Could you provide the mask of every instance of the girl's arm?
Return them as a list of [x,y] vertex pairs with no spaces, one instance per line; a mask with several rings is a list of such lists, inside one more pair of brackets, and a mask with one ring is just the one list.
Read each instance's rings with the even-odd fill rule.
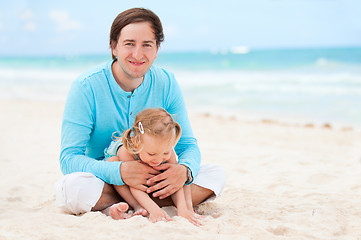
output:
[[149,219],[152,222],[156,222],[165,220],[169,221],[173,220],[150,198],[148,194],[144,192],[134,188],[130,188],[131,192],[135,199],[139,202],[142,207],[146,209],[149,213],[150,214]]
[[[193,211],[190,185],[185,185],[176,192],[175,193],[171,195],[172,200],[175,205],[177,209],[178,215],[179,216],[185,217],[187,219],[192,223],[197,226],[201,225],[199,221],[197,219]],[[171,163],[177,163],[177,161],[175,152],[174,150],[171,156],[171,158],[166,162]]]
[[136,161],[135,157],[126,150],[124,146],[120,146],[117,151],[117,155],[118,161],[122,161],[126,162],[131,161]]
[[[183,188],[185,187],[183,187],[178,190],[178,191],[171,195],[173,202],[177,208],[179,213],[179,211],[184,212],[187,208],[184,191]],[[172,154],[169,160],[167,160],[167,163],[171,163],[176,164],[178,163],[176,157],[175,151],[173,150]]]
[[[171,195],[173,201],[177,208],[178,208],[178,204],[177,206],[176,201],[177,203],[179,202],[182,209],[182,202],[184,202],[185,204],[183,189],[183,188],[184,185],[176,191]],[[166,163],[174,165],[174,164],[178,165],[177,156],[174,149],[173,149],[171,154],[170,159],[169,159],[164,163]],[[175,197],[178,199],[173,199]],[[159,166],[162,167],[162,165]],[[163,165],[164,166],[167,164]],[[184,182],[182,183],[184,184]]]
[[193,224],[197,226],[200,226],[201,224],[197,218],[197,217],[194,212],[193,209],[189,209],[187,206],[186,200],[184,192],[184,188],[190,186],[184,186],[171,196],[172,199],[177,208],[178,216],[184,217],[185,218]]
[[134,161],[136,160],[134,156],[129,153],[125,148],[124,146],[120,146],[117,150],[116,152],[116,156],[113,155],[113,156],[107,158],[106,160],[109,162],[121,161],[124,162]]
[[116,156],[111,156],[113,157],[108,157],[110,158],[106,159],[106,161],[111,162],[120,161],[118,157]]

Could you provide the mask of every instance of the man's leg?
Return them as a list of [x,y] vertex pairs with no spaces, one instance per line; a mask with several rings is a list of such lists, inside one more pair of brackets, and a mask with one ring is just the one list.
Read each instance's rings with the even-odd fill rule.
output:
[[94,207],[92,207],[91,211],[100,211],[105,209],[112,205],[123,201],[123,200],[116,191],[113,186],[106,183],[104,183],[104,185],[101,196],[98,201]]
[[212,190],[193,184],[191,186],[191,190],[192,200],[193,206],[195,206],[203,202],[213,196],[214,196],[214,192]]
[[110,216],[115,219],[129,218],[131,214],[127,214],[128,208],[129,207],[127,203],[123,202],[118,194],[112,186],[104,182],[90,173],[76,172],[64,176],[60,179],[59,179],[55,185],[56,197],[56,204],[65,212],[77,215],[91,211],[101,211],[105,214]]
[[102,193],[98,201],[95,205],[91,210],[92,211],[100,211],[106,215],[111,217],[116,220],[122,219],[126,219],[130,218],[133,214],[128,213],[129,206],[119,195],[116,191],[113,186],[106,183],[104,183],[104,187],[103,188]]
[[56,205],[62,209],[65,212],[76,215],[82,214],[90,211],[96,204],[100,198],[102,194],[104,183],[101,179],[97,178],[91,173],[79,172],[75,172],[70,174],[65,175],[57,181],[55,185],[56,201]]

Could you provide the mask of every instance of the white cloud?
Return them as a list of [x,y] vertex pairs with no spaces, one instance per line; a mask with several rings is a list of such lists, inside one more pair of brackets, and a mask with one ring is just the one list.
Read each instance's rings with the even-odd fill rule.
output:
[[34,22],[35,16],[33,12],[31,10],[27,9],[28,10],[24,10],[19,16],[19,18],[23,23],[23,30],[27,32],[32,32],[36,31],[37,27],[36,23]]
[[30,20],[34,19],[34,15],[32,11],[30,10],[27,10],[23,11],[20,15],[20,19],[23,20]]
[[36,30],[37,28],[36,24],[34,22],[30,21],[28,22],[26,22],[24,26],[24,30],[28,32],[32,32]]
[[1,21],[2,15],[0,11],[0,30],[1,32],[4,28],[4,23],[5,22]]
[[82,29],[83,26],[81,22],[74,20],[70,19],[69,14],[68,12],[60,10],[53,10],[49,12],[49,17],[55,22],[57,31],[63,32],[66,31],[77,30]]

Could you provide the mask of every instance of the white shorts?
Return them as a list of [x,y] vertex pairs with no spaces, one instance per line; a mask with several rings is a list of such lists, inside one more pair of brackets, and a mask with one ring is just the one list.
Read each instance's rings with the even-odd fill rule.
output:
[[[76,215],[91,211],[92,207],[97,203],[102,193],[104,182],[90,173],[82,172],[73,172],[75,173],[68,174],[64,176],[55,183],[56,201],[56,205],[62,209],[65,212]],[[207,164],[200,167],[200,170],[193,183],[204,188],[211,189],[215,195],[205,201],[209,201],[214,199],[222,193],[226,182],[226,176],[224,170],[219,166],[211,164]]]

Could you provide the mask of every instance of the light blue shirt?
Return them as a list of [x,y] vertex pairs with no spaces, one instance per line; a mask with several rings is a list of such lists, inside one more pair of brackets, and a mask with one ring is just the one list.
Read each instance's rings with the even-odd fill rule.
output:
[[131,127],[138,112],[146,108],[154,107],[163,108],[171,114],[176,114],[176,119],[182,129],[182,135],[175,148],[180,164],[187,166],[191,171],[193,178],[197,176],[199,170],[201,155],[189,121],[184,100],[179,86],[173,74],[168,72],[163,69],[152,66],[145,76],[142,84],[132,92],[126,92],[120,88],[115,80],[111,70],[112,60],[81,75],[72,85],[68,95],[63,116],[61,142],[60,166],[63,173],[68,174],[74,172],[90,172],[107,183],[115,185],[123,185],[124,183],[120,175],[120,162],[108,162],[104,160],[104,149],[110,144],[112,135],[115,131],[122,132]]

